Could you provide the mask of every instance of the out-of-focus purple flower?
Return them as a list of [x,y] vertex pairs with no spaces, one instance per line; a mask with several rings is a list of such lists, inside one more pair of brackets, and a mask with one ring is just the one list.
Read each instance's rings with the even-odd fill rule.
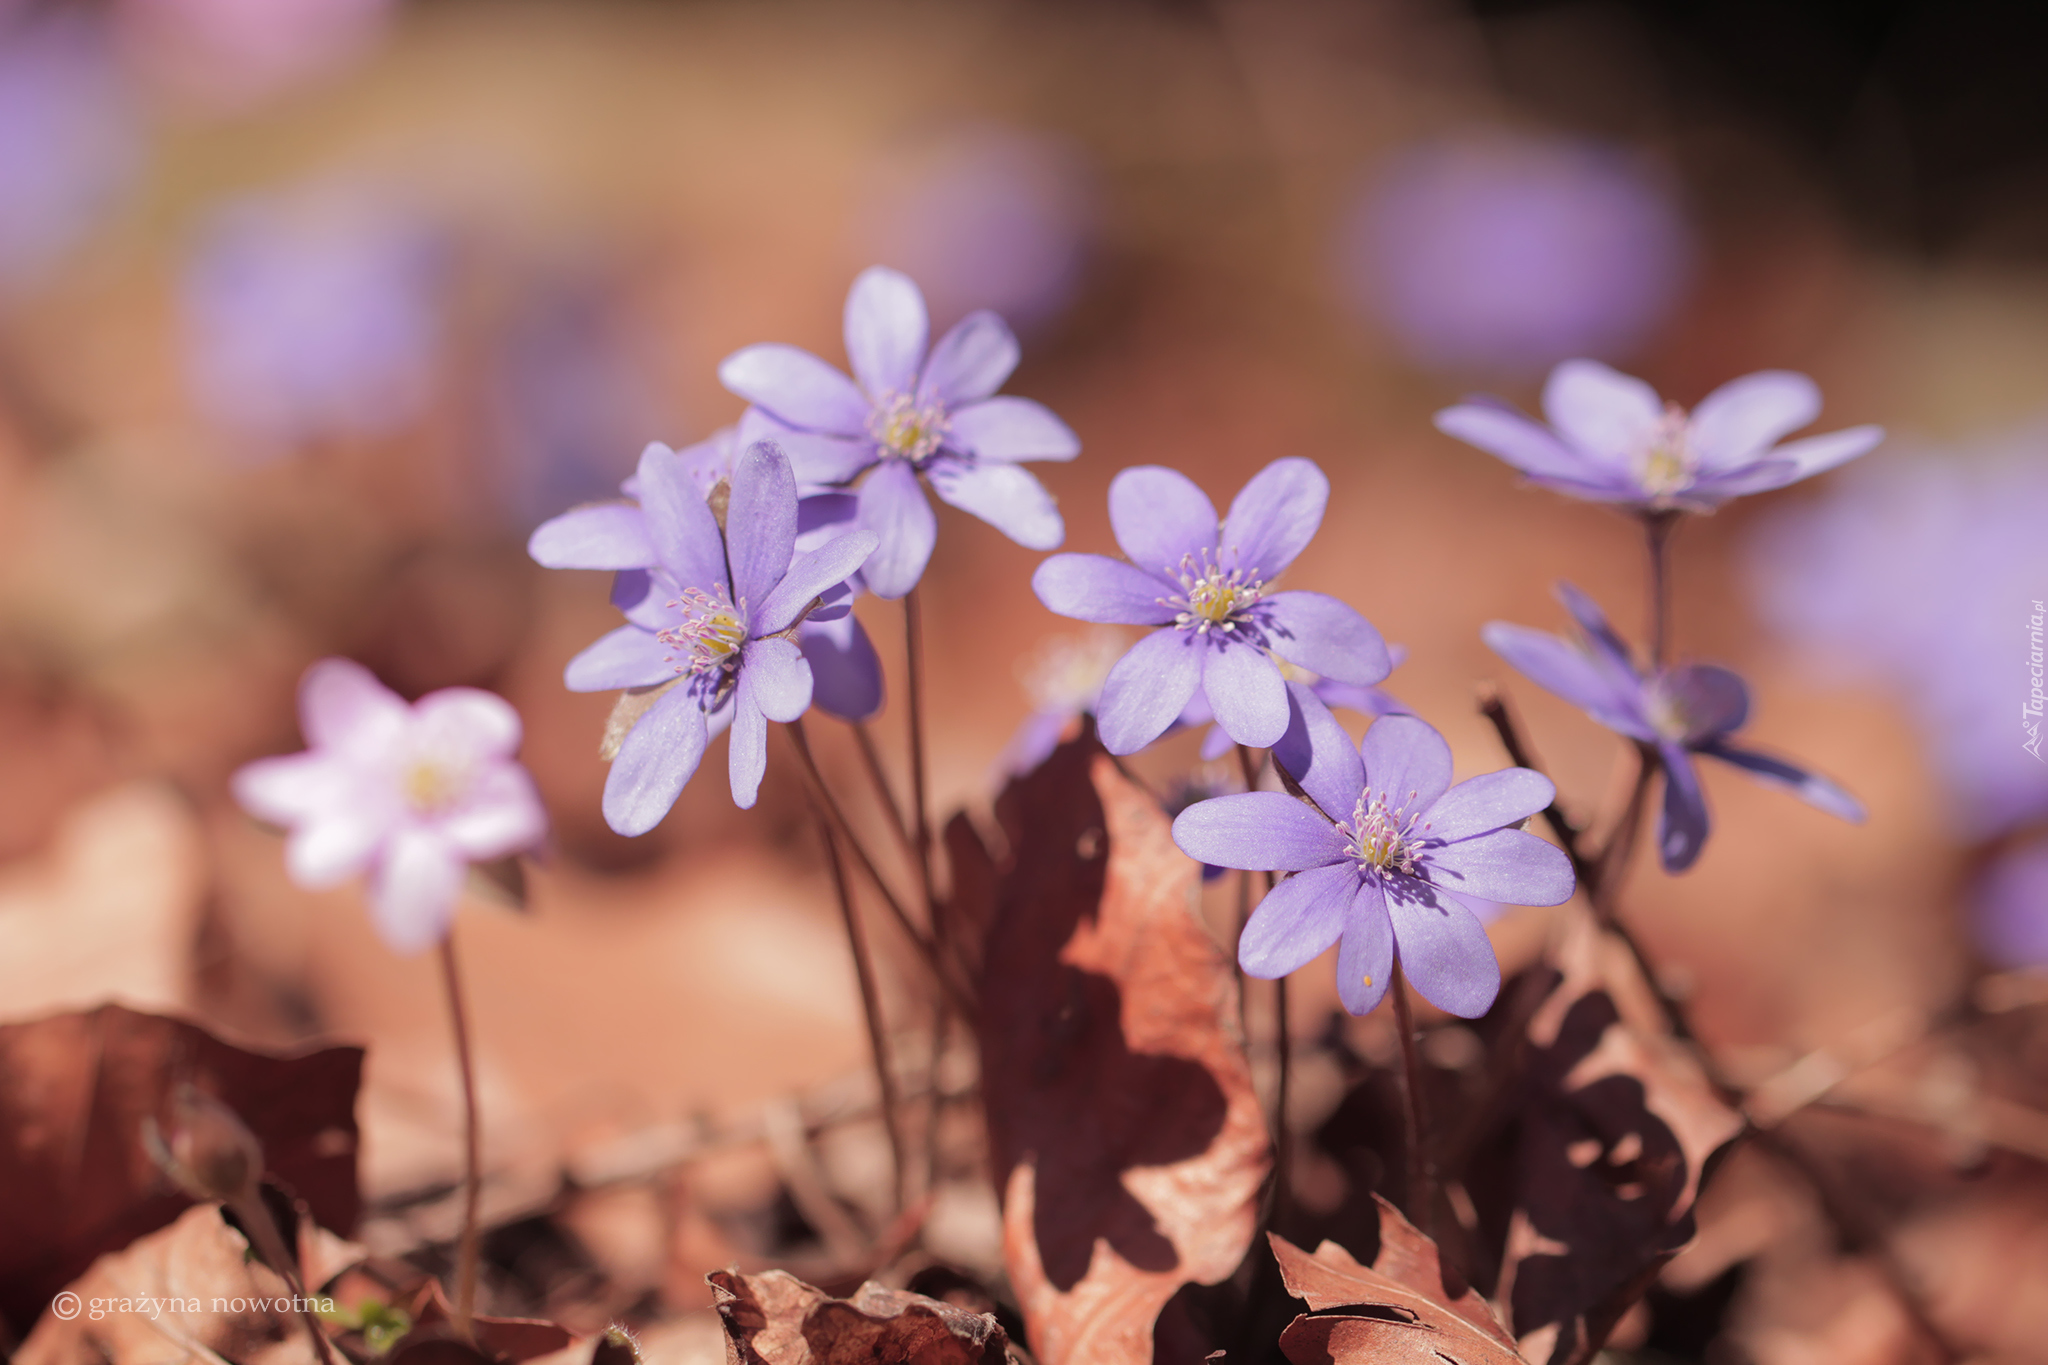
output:
[[858,479],[858,524],[877,535],[880,547],[864,569],[867,586],[882,598],[901,598],[917,584],[936,544],[936,518],[918,483],[921,474],[941,499],[989,523],[1029,549],[1055,549],[1065,532],[1052,496],[1017,462],[1072,459],[1080,450],[1076,436],[1043,405],[1024,398],[995,396],[1019,360],[1018,344],[1006,324],[992,312],[971,313],[929,348],[929,317],[918,286],[899,272],[873,266],[856,278],[845,308],[845,343],[858,384],[808,351],[782,344],[751,345],[726,358],[718,370],[722,383],[785,428],[777,435],[805,488],[851,488]]
[[1022,775],[1035,769],[1062,743],[1081,716],[1093,714],[1105,679],[1129,645],[1125,633],[1112,627],[1099,626],[1080,637],[1061,636],[1048,639],[1019,669],[1020,679],[1035,708],[1015,732],[998,760],[997,771],[1006,776]]
[[1271,583],[1290,566],[1318,529],[1327,503],[1329,482],[1312,461],[1290,457],[1268,464],[1239,494],[1224,520],[1197,486],[1176,471],[1154,466],[1125,469],[1110,484],[1109,507],[1113,531],[1129,562],[1088,554],[1061,554],[1044,561],[1033,575],[1033,588],[1047,608],[1083,621],[1160,627],[1133,646],[1105,679],[1097,711],[1102,742],[1114,755],[1135,752],[1169,729],[1201,691],[1218,725],[1237,743],[1266,748],[1278,740],[1288,727],[1289,704],[1279,659],[1347,684],[1368,685],[1382,681],[1392,666],[1383,640],[1363,615],[1333,597],[1306,591],[1272,592]]
[[2048,968],[2048,842],[2035,842],[2004,854],[1983,873],[1973,889],[1970,906],[1970,926],[1977,948],[1991,964],[2002,969]]
[[602,804],[607,823],[622,835],[645,834],[665,816],[698,766],[711,734],[730,725],[729,783],[737,806],[752,807],[765,769],[767,721],[793,722],[812,704],[812,667],[789,633],[811,612],[819,595],[851,576],[876,547],[873,533],[855,530],[799,554],[797,486],[788,459],[776,445],[762,441],[746,448],[736,462],[722,519],[701,495],[682,456],[657,443],[644,450],[636,476],[640,505],[600,504],[572,510],[538,527],[528,545],[533,558],[546,567],[623,570],[614,598],[629,620],[570,661],[564,679],[571,691],[637,691],[639,706],[616,749]]
[[2024,750],[2032,689],[2030,624],[2037,599],[2048,598],[2048,539],[2041,510],[2048,507],[2048,421],[1951,447],[1903,454],[1857,468],[1815,500],[1777,509],[1759,526],[1746,555],[1753,602],[1764,621],[1829,676],[1884,685],[1904,699],[1923,737],[1928,761],[1948,792],[1945,809],[1963,836],[1981,839],[2048,816],[2048,767]]
[[1883,439],[1883,428],[1867,425],[1779,444],[1785,436],[1812,423],[1821,411],[1821,395],[1809,377],[1789,371],[1761,371],[1723,384],[1688,414],[1676,404],[1664,404],[1647,384],[1592,360],[1566,360],[1551,373],[1542,397],[1548,428],[1495,399],[1475,399],[1438,412],[1434,421],[1440,430],[1498,456],[1540,485],[1579,498],[1652,510],[1712,511],[1731,498],[1784,487],[1847,462],[1869,451]]
[[1393,715],[1375,721],[1356,750],[1325,709],[1311,719],[1314,760],[1296,778],[1313,803],[1277,792],[1253,792],[1199,803],[1176,817],[1173,836],[1184,852],[1207,864],[1294,872],[1264,897],[1239,940],[1238,959],[1247,975],[1269,979],[1292,973],[1341,940],[1337,969],[1340,997],[1353,1015],[1369,1013],[1385,995],[1395,959],[1426,1000],[1453,1014],[1476,1018],[1490,1007],[1499,989],[1499,966],[1478,916],[1462,902],[1465,894],[1513,904],[1555,905],[1571,897],[1575,883],[1569,860],[1560,849],[1513,826],[1548,806],[1555,793],[1548,779],[1530,769],[1510,768],[1453,785],[1450,749],[1436,730],[1414,716]]
[[533,848],[546,833],[546,816],[530,778],[514,756],[522,739],[519,715],[495,694],[461,686],[436,691],[409,705],[353,661],[335,658],[316,662],[303,677],[299,695],[301,729],[310,747],[303,753],[257,760],[234,774],[233,794],[252,816],[288,827],[287,868],[296,884],[321,890],[368,871],[373,922],[382,938],[398,953],[414,954],[446,937],[468,864]]
[[0,286],[26,285],[97,222],[132,179],[140,160],[140,135],[136,114],[97,30],[76,14],[26,21],[0,15]]
[[114,14],[137,64],[171,95],[207,112],[233,113],[338,71],[367,52],[382,32],[395,0],[119,0]]
[[190,384],[201,411],[268,454],[322,436],[381,436],[417,418],[431,395],[442,328],[437,243],[418,221],[374,197],[332,184],[297,193],[239,201],[219,210],[208,224],[183,273],[182,296]]
[[1077,149],[1049,135],[993,126],[960,128],[897,152],[869,175],[859,231],[871,258],[893,262],[922,283],[934,315],[943,320],[960,317],[975,309],[991,309],[1026,331],[1066,308],[1079,285],[1095,217],[1095,200],[1085,162]]
[[1596,603],[1568,583],[1559,583],[1557,591],[1579,630],[1576,641],[1506,622],[1489,622],[1481,631],[1485,642],[1528,679],[1579,707],[1604,726],[1643,745],[1663,772],[1664,796],[1659,828],[1660,855],[1668,872],[1683,872],[1695,862],[1709,833],[1710,819],[1691,755],[1705,753],[1770,784],[1780,786],[1816,808],[1855,823],[1865,819],[1862,806],[1837,784],[1778,758],[1732,745],[1727,738],[1747,721],[1750,704],[1747,687],[1734,672],[1714,665],[1688,664],[1644,673]]
[[1438,141],[1408,149],[1371,179],[1343,223],[1338,248],[1340,279],[1351,299],[1382,322],[1416,361],[1435,368],[1530,374],[1573,354],[1623,355],[1667,318],[1691,271],[1691,236],[1663,181],[1625,150],[1591,141],[1493,136]]

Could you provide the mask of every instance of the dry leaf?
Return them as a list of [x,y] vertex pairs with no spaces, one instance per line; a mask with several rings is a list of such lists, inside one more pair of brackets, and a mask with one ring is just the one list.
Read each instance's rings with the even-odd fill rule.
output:
[[1694,1232],[1692,1209],[1705,1163],[1741,1130],[1741,1120],[1718,1096],[1685,1046],[1638,1020],[1617,944],[1581,912],[1569,922],[1555,959],[1563,977],[1531,1020],[1526,1093],[1515,1159],[1516,1204],[1509,1227],[1497,1299],[1506,1306],[1523,1353],[1534,1361],[1585,1360]]
[[9,1234],[0,1245],[0,1310],[18,1334],[27,1330],[57,1292],[101,1256],[175,1220],[192,1203],[163,1177],[142,1144],[142,1121],[167,1117],[169,1093],[178,1082],[189,1082],[233,1109],[262,1143],[268,1171],[304,1200],[319,1225],[350,1233],[361,1210],[355,1174],[357,1131],[353,1112],[363,1055],[358,1047],[329,1048],[294,1057],[266,1056],[234,1048],[186,1022],[109,1007],[0,1028],[0,1224]]
[[1176,849],[1163,811],[1086,736],[1063,746],[1037,770],[1011,784],[997,805],[1014,857],[997,873],[977,842],[953,838],[957,888],[981,888],[994,904],[964,911],[988,925],[982,995],[983,1076],[994,1171],[1004,1198],[1004,1256],[1039,1358],[1049,1365],[1150,1365],[1154,1319],[1182,1284],[1217,1282],[1232,1273],[1248,1249],[1270,1156],[1267,1133],[1237,1028],[1237,987],[1230,963],[1193,914],[1199,866]]
[[709,1275],[728,1342],[727,1360],[735,1365],[867,1365],[901,1361],[906,1365],[994,1365],[1009,1358],[1007,1337],[992,1315],[972,1312],[920,1295],[864,1283],[851,1299],[837,1299],[780,1270],[749,1276],[730,1269]]
[[1303,1365],[1414,1361],[1430,1365],[1522,1365],[1513,1340],[1481,1295],[1440,1263],[1436,1245],[1378,1197],[1380,1250],[1368,1268],[1335,1242],[1324,1241],[1312,1256],[1277,1235],[1268,1234],[1288,1292],[1306,1301],[1311,1311],[1296,1318],[1282,1334],[1279,1345],[1290,1361]]

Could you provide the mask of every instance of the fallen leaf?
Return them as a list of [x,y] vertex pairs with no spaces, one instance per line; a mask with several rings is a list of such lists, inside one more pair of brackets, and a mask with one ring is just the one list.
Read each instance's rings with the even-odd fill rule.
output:
[[1624,950],[1585,913],[1570,918],[1554,960],[1562,978],[1532,1017],[1514,1175],[1515,1198],[1496,1299],[1506,1306],[1523,1355],[1557,1365],[1589,1358],[1620,1318],[1694,1234],[1693,1206],[1703,1168],[1743,1128],[1740,1116],[1723,1104],[1692,1054],[1656,1026],[1621,960]]
[[0,1225],[9,1231],[0,1248],[0,1310],[17,1335],[27,1330],[58,1290],[85,1272],[94,1260],[174,1221],[193,1202],[165,1179],[142,1144],[143,1120],[164,1118],[173,1086],[188,1081],[234,1110],[262,1144],[268,1171],[300,1197],[321,1226],[352,1233],[361,1208],[355,1177],[357,1131],[353,1111],[364,1053],[357,1047],[328,1048],[293,1057],[267,1056],[232,1047],[190,1023],[109,1006],[0,1028]]
[[1268,1234],[1287,1290],[1307,1302],[1311,1312],[1296,1317],[1279,1338],[1283,1353],[1298,1365],[1415,1361],[1431,1365],[1521,1365],[1523,1357],[1481,1294],[1441,1264],[1436,1246],[1386,1201],[1378,1198],[1380,1249],[1371,1266],[1364,1265],[1338,1244],[1325,1240],[1312,1256],[1277,1235]]
[[748,1276],[731,1269],[708,1275],[728,1340],[728,1360],[740,1365],[863,1365],[897,1362],[913,1365],[978,1365],[1010,1359],[1006,1334],[992,1315],[969,1311],[935,1299],[866,1283],[849,1299],[838,1299],[779,1270]]
[[997,806],[1012,856],[1001,869],[975,839],[951,838],[957,899],[977,890],[993,903],[963,909],[989,928],[983,951],[982,1072],[995,1178],[1004,1200],[1004,1259],[1039,1359],[1049,1364],[1150,1365],[1154,1319],[1183,1283],[1217,1283],[1235,1270],[1250,1245],[1269,1162],[1269,1141],[1237,1026],[1237,986],[1230,962],[1194,915],[1200,868],[1177,849],[1160,805],[1123,775],[1090,736],[1083,736],[1007,788]]

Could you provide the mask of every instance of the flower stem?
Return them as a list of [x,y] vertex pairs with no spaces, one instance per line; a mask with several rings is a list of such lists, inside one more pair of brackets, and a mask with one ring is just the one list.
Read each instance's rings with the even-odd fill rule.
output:
[[1653,665],[1660,671],[1668,661],[1670,601],[1668,542],[1681,514],[1674,510],[1646,512],[1643,517],[1649,560],[1649,630]]
[[908,739],[911,762],[912,798],[912,825],[917,871],[928,907],[932,909],[935,934],[938,920],[932,892],[931,840],[927,800],[927,775],[922,698],[924,650],[918,589],[913,587],[904,598],[907,679]]
[[864,721],[849,722],[866,771],[908,856],[914,856],[915,848],[913,835],[907,824],[883,765],[872,733]]
[[465,1119],[465,1164],[463,1217],[456,1264],[454,1327],[464,1340],[473,1340],[472,1322],[477,1286],[479,1252],[478,1215],[480,1196],[480,1136],[474,1072],[467,1016],[454,949],[452,926],[438,948],[451,1018],[462,1085]]
[[892,1157],[893,1185],[892,1215],[901,1211],[906,1202],[907,1156],[902,1132],[899,1103],[888,1054],[885,1031],[873,966],[862,932],[831,820],[815,800],[811,804],[831,875],[857,977],[884,1121]]
[[[1288,1139],[1287,1121],[1291,1054],[1286,977],[1274,979],[1273,1002],[1276,1056],[1274,1111],[1272,1123],[1274,1159],[1273,1176],[1273,1202],[1276,1207],[1287,1193],[1289,1180]],[[1247,791],[1256,790],[1258,769],[1250,748],[1240,743],[1236,750]],[[1239,937],[1249,915],[1242,912],[1250,900],[1250,884],[1253,872],[1245,871],[1241,883]],[[1262,878],[1269,893],[1274,884],[1274,875],[1268,871]]]
[[1403,1058],[1404,1131],[1407,1169],[1408,1215],[1412,1224],[1433,1237],[1433,1213],[1435,1202],[1435,1171],[1426,1145],[1428,1132],[1422,1074],[1411,1007],[1397,947],[1394,955],[1389,986]]

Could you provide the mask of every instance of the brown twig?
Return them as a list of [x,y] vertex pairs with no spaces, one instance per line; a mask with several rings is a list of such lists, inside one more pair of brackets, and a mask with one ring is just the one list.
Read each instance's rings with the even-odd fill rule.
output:
[[439,952],[445,990],[449,1006],[461,1078],[465,1120],[465,1152],[463,1217],[457,1255],[454,1312],[454,1329],[466,1340],[473,1340],[472,1323],[476,1296],[479,1254],[478,1217],[480,1198],[480,1129],[473,1064],[466,1011],[453,944],[453,927],[441,941]]

